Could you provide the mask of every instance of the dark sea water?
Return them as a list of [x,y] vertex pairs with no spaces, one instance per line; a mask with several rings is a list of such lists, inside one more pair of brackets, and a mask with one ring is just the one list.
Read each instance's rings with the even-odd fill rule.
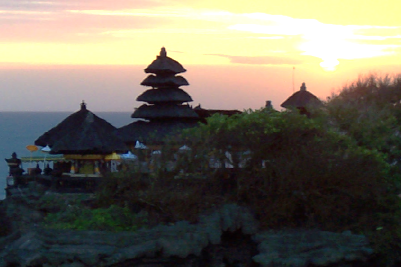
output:
[[[74,112],[0,112],[0,156],[2,159],[0,162],[0,199],[4,199],[5,195],[6,178],[8,174],[8,169],[5,158],[10,158],[12,153],[16,152],[19,158],[23,156],[29,157],[30,153],[26,148],[27,145],[33,145],[35,140],[41,135],[55,126],[68,116]],[[104,119],[116,127],[120,127],[130,123],[134,120],[130,117],[131,113],[127,112],[93,112],[98,116]],[[25,166],[22,167],[26,170]]]

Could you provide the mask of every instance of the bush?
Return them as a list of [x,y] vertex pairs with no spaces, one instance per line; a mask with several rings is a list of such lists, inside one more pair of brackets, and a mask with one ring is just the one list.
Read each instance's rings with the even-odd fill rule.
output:
[[341,131],[345,133],[355,140],[359,145],[372,150],[377,150],[383,153],[386,157],[386,161],[392,165],[391,171],[396,175],[401,176],[401,166],[400,162],[401,152],[401,139],[399,138],[401,121],[401,74],[392,78],[389,75],[382,77],[371,75],[366,77],[360,77],[357,81],[346,86],[337,94],[332,96],[327,103],[327,109],[331,122]]
[[107,231],[119,232],[120,231],[134,231],[143,226],[146,225],[146,218],[131,213],[128,208],[123,208],[113,205],[108,208],[91,209],[78,206],[71,206],[66,210],[62,212],[50,213],[46,216],[44,224],[45,227],[56,229],[90,230]]
[[146,175],[138,173],[123,172],[105,177],[101,189],[96,193],[97,197],[97,205],[107,207],[109,204],[129,207],[131,211],[136,213],[141,212],[148,214],[148,225],[156,225],[162,223],[169,223],[183,220],[187,220],[191,222],[196,222],[200,213],[209,209],[215,205],[224,203],[225,199],[223,194],[223,190],[219,181],[215,179],[195,178],[179,178],[175,174],[159,170],[157,173],[161,176]]
[[[350,136],[342,134],[332,126],[327,114],[314,112],[315,116],[311,119],[296,113],[259,110],[232,116],[215,115],[208,119],[206,124],[185,132],[173,144],[186,143],[192,149],[183,153],[176,152],[176,166],[171,172],[162,167],[147,175],[136,172],[119,173],[106,178],[97,195],[99,206],[117,205],[127,207],[136,212],[144,210],[150,214],[152,223],[164,223],[182,220],[195,221],[199,213],[226,202],[234,202],[251,207],[260,220],[263,228],[302,227],[317,227],[324,230],[341,231],[345,230],[362,231],[376,229],[378,222],[370,218],[380,212],[388,212],[389,197],[394,195],[394,180],[389,174],[390,166],[385,160],[385,155],[377,151],[361,147]],[[233,169],[218,169],[210,168],[210,158],[233,165]],[[163,152],[163,161],[174,160],[171,152]],[[167,166],[164,162],[159,166]],[[243,168],[238,168],[241,162]]]
[[[146,210],[152,224],[163,223],[185,220],[195,222],[199,213],[227,202],[233,202],[250,207],[260,221],[263,229],[294,227],[313,228],[338,232],[349,230],[369,236],[378,253],[396,258],[400,247],[401,227],[400,199],[397,195],[397,186],[400,177],[390,156],[396,157],[398,148],[393,141],[395,115],[384,122],[376,119],[368,120],[370,124],[361,125],[359,130],[351,122],[347,127],[341,116],[353,115],[345,113],[335,118],[331,105],[327,111],[314,111],[312,119],[294,112],[276,112],[269,110],[248,111],[231,117],[215,115],[207,119],[207,123],[178,135],[166,147],[171,149],[162,153],[160,168],[148,176],[140,173],[121,173],[106,179],[101,191],[97,193],[99,205],[107,206],[111,204],[130,207],[134,211]],[[173,148],[185,144],[192,149],[182,154]],[[167,171],[167,162],[175,160],[175,168]],[[221,168],[212,168],[211,160],[221,163]]]
[[9,235],[10,234],[12,230],[11,223],[8,217],[7,216],[3,203],[1,203],[0,206],[0,237]]

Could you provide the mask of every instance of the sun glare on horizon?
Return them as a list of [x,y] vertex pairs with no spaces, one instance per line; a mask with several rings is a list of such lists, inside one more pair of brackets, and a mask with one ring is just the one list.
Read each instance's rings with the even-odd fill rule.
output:
[[246,32],[253,34],[258,34],[260,38],[267,37],[279,37],[286,38],[293,50],[286,51],[293,53],[297,51],[303,55],[321,58],[320,67],[327,71],[335,71],[340,64],[340,59],[352,60],[387,56],[393,54],[395,50],[401,47],[394,41],[401,39],[401,27],[389,26],[355,25],[344,25],[326,24],[314,19],[300,19],[279,15],[271,15],[259,13],[254,13],[250,14],[242,14],[245,18],[252,19],[252,23],[246,23],[230,25],[228,29]]

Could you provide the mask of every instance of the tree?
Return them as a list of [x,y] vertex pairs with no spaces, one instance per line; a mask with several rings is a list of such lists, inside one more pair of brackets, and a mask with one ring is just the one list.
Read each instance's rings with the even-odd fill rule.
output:
[[386,160],[393,165],[392,169],[394,173],[400,173],[401,141],[400,135],[401,131],[401,74],[392,78],[388,76],[380,77],[373,75],[365,77],[361,77],[355,82],[343,88],[337,95],[333,95],[327,102],[327,110],[333,124],[340,131],[349,135],[357,141],[358,145],[373,150],[378,150],[386,155]]
[[[325,113],[317,114],[312,118],[292,112],[273,112],[265,110],[249,111],[230,117],[219,115],[209,117],[206,124],[186,132],[186,140],[190,140],[193,155],[205,159],[216,158],[229,159],[226,152],[235,153],[247,159],[246,167],[235,169],[236,188],[235,201],[251,206],[259,216],[263,225],[267,227],[300,226],[313,226],[330,230],[348,229],[361,227],[366,223],[365,219],[373,213],[385,208],[380,204],[387,190],[391,190],[387,174],[389,166],[385,161],[382,153],[359,146],[349,135],[344,135],[332,126],[330,118]],[[236,167],[235,161],[230,163]]]

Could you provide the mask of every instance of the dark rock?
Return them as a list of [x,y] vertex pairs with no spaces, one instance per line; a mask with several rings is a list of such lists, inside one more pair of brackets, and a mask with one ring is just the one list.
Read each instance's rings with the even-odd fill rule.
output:
[[[249,212],[245,209],[236,205],[227,205],[212,213],[201,218],[201,223],[195,225],[184,221],[171,225],[160,225],[151,229],[143,229],[136,232],[128,232],[116,233],[93,231],[67,231],[32,228],[18,237],[10,240],[8,245],[1,251],[0,256],[3,261],[3,266],[16,263],[23,266],[59,266],[75,262],[87,266],[114,266],[134,260],[146,261],[153,258],[168,262],[173,261],[180,262],[186,266],[194,266],[202,257],[203,251],[208,245],[221,243],[223,232],[236,232],[245,229],[248,235],[257,233],[257,223]],[[226,260],[229,254],[234,256],[239,253],[227,253],[221,260]],[[189,265],[187,261],[191,261],[193,265]],[[250,256],[247,261],[252,261]]]
[[329,266],[332,264],[340,264],[360,262],[365,262],[373,256],[373,250],[369,247],[369,243],[366,237],[362,235],[355,235],[348,233],[341,233],[343,234],[314,230],[287,230],[289,231],[266,232],[258,234],[254,236],[254,241],[258,243],[259,254],[254,257],[254,261],[259,263],[262,266],[297,266],[301,267],[308,266]]
[[[248,209],[230,203],[208,214],[200,216],[198,224],[191,224],[185,221],[178,222],[172,225],[159,225],[151,229],[141,229],[135,232],[122,232],[118,233],[95,231],[75,231],[42,229],[34,225],[23,228],[11,235],[0,239],[0,267],[13,266],[58,266],[71,267],[94,266],[109,266],[120,267],[127,266],[154,267],[158,266],[197,267],[206,266],[210,267],[233,266],[251,267],[256,266],[346,266],[342,264],[362,264],[371,258],[373,252],[368,246],[367,239],[363,236],[347,233],[339,234],[321,231],[299,230],[258,232],[258,223]],[[8,209],[16,208],[20,213],[21,207],[14,203]],[[30,202],[25,199],[25,211],[29,211]],[[17,211],[8,210],[12,215]],[[37,216],[30,214],[29,218]]]

